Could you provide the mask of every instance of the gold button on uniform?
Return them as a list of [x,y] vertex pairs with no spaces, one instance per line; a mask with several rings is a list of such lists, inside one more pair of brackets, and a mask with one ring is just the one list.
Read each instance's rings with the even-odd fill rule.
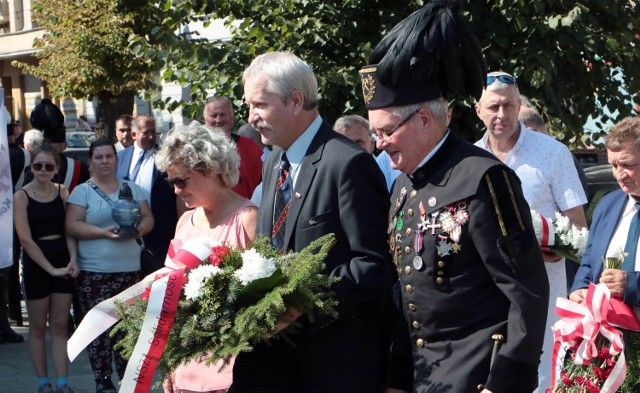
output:
[[445,262],[443,261],[438,261],[438,267],[440,268],[444,268],[445,266]]
[[411,228],[407,228],[405,234],[406,232],[406,236],[408,237],[411,236],[412,232]]
[[408,310],[412,312],[415,312],[417,309],[416,305],[412,303],[409,303],[408,306]]
[[413,291],[413,287],[410,285],[406,285],[405,290],[408,294],[411,294]]
[[412,198],[415,198],[417,196],[418,192],[416,190],[412,190],[410,194],[411,199]]
[[425,341],[422,339],[418,339],[416,340],[416,344],[419,348],[423,348],[425,344]]
[[421,324],[419,322],[415,321],[412,322],[412,327],[417,330],[419,330],[421,328]]
[[405,266],[404,271],[406,275],[410,275],[412,271],[411,267],[409,266]]
[[438,277],[436,280],[436,282],[438,285],[442,285],[444,283],[444,279],[442,277]]
[[438,271],[437,274],[439,276],[444,276],[444,272],[442,271]]
[[409,255],[411,252],[411,248],[408,246],[406,246],[404,250],[406,255]]
[[407,214],[409,217],[413,217],[414,213],[414,210],[410,208],[407,210]]

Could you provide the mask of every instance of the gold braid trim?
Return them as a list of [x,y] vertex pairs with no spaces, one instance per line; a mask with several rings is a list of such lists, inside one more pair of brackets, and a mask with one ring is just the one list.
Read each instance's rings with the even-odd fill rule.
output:
[[503,236],[507,237],[507,232],[505,224],[499,206],[496,194],[492,183],[490,178],[488,174],[486,174],[485,177],[493,203],[496,213],[498,220],[499,225]]
[[515,197],[507,172],[503,170],[503,176],[506,184],[509,190],[509,192],[512,204],[514,208],[520,227],[521,230],[525,230],[525,226],[522,219],[518,206],[516,202]]

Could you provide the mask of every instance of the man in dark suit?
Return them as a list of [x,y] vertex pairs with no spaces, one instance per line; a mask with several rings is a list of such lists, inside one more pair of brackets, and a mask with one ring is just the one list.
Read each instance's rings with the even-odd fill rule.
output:
[[[612,166],[614,175],[621,189],[612,192],[603,197],[596,206],[591,224],[588,243],[571,290],[570,299],[576,302],[582,302],[586,297],[587,289],[590,283],[605,283],[612,295],[618,297],[631,306],[640,306],[640,269],[637,248],[638,233],[633,231],[634,218],[637,222],[638,208],[637,204],[640,199],[640,123],[640,117],[627,117],[612,127],[605,143],[609,162]],[[620,268],[603,269],[602,257],[616,257],[625,262]]]
[[[537,384],[537,371],[543,340],[549,289],[541,252],[536,242],[529,209],[516,174],[493,156],[463,140],[449,129],[448,100],[456,96],[480,96],[487,79],[480,46],[464,19],[455,8],[455,1],[433,1],[401,22],[372,51],[371,64],[360,71],[371,130],[377,135],[377,147],[389,155],[392,168],[402,172],[393,185],[387,232],[391,251],[400,277],[396,300],[398,309],[388,371],[388,393],[407,392],[454,393],[486,392],[501,393],[531,393]],[[449,32],[440,36],[431,32]]]
[[178,217],[178,203],[173,189],[163,180],[167,177],[166,173],[158,171],[155,165],[154,158],[157,137],[155,121],[151,117],[144,115],[139,115],[132,121],[132,135],[134,139],[134,144],[118,152],[118,167],[116,173],[117,177],[130,180],[137,184],[144,190],[151,208],[155,222],[154,229],[143,237],[146,248],[158,257],[157,268],[162,267],[170,242],[173,238]]
[[[271,237],[273,245],[284,250],[298,251],[325,234],[334,232],[337,240],[326,260],[326,274],[341,279],[332,286],[339,302],[339,318],[335,320],[317,319],[313,321],[293,310],[288,313],[301,325],[298,333],[292,336],[293,346],[283,340],[257,345],[252,352],[239,354],[234,365],[232,392],[357,392],[368,393],[380,391],[383,366],[381,347],[383,340],[381,304],[396,276],[385,245],[386,211],[389,205],[384,179],[371,155],[331,129],[318,114],[317,83],[314,73],[307,64],[291,53],[272,52],[257,57],[245,71],[243,77],[246,101],[249,106],[249,123],[261,133],[263,143],[276,146],[263,166],[263,194],[257,232]],[[282,218],[278,208],[282,190],[276,190],[278,179],[284,174],[283,184],[289,183],[290,201],[286,218]]]

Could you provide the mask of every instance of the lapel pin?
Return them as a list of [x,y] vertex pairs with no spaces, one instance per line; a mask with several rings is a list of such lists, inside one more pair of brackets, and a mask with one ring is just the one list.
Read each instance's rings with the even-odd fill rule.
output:
[[296,199],[300,199],[301,197],[301,196],[297,191],[294,196],[295,196]]

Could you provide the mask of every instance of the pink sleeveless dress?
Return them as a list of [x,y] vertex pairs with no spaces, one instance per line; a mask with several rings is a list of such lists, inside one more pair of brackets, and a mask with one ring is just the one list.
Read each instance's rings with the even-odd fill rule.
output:
[[[221,393],[226,392],[232,382],[233,359],[222,371],[218,372],[222,362],[209,366],[193,360],[185,365],[180,366],[166,378],[163,384],[165,393],[189,393],[194,392]],[[245,200],[228,218],[224,223],[216,227],[204,230],[193,227],[193,215],[195,210],[185,212],[180,218],[177,224],[175,238],[182,240],[200,237],[207,237],[227,244],[231,246],[243,249],[247,246],[245,231],[242,224],[241,215],[244,210],[250,208],[258,208],[251,200]]]

